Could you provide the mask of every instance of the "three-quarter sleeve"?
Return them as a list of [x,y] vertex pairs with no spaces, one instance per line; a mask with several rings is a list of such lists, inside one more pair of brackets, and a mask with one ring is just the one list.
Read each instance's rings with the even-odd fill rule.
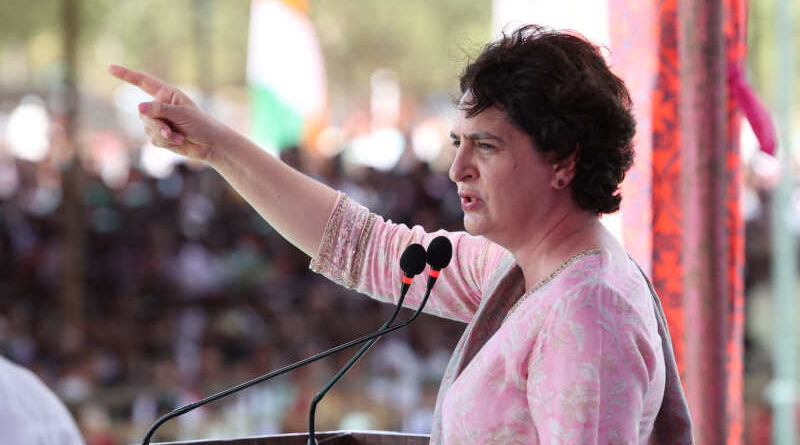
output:
[[351,289],[355,287],[361,271],[364,260],[365,245],[370,236],[376,217],[365,207],[348,198],[345,194],[339,193],[335,204],[327,223],[317,254],[312,258],[309,266],[311,270],[325,276],[335,282]]
[[[406,247],[412,243],[418,243],[427,248],[430,241],[437,236],[446,236],[453,245],[453,258],[449,266],[442,272],[424,312],[465,322],[469,320],[478,308],[484,287],[492,272],[506,251],[482,237],[472,236],[464,232],[452,232],[440,231],[428,233],[420,226],[411,227],[385,220],[341,193],[327,224],[318,252],[311,261],[310,268],[336,282],[382,301],[395,303],[399,295],[402,272],[399,266],[399,259]],[[427,270],[414,280],[404,302],[404,307],[417,308],[425,294]]]
[[647,391],[659,385],[652,385],[654,380],[663,379],[663,373],[658,373],[659,366],[652,339],[638,312],[617,292],[602,284],[583,287],[554,306],[540,335],[541,339],[529,362],[527,393],[530,410],[541,443],[638,443],[642,437],[648,437],[653,420],[643,418]]

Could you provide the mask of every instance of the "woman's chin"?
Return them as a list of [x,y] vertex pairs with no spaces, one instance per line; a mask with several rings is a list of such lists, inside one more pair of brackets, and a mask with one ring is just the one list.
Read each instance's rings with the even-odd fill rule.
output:
[[482,235],[482,228],[480,222],[475,218],[467,214],[466,214],[463,221],[464,225],[465,231],[472,235]]

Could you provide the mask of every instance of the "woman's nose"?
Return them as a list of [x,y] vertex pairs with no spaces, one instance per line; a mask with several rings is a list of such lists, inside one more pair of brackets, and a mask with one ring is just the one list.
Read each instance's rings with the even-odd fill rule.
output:
[[461,182],[466,179],[476,176],[476,170],[472,164],[471,155],[470,156],[471,150],[467,143],[462,142],[462,146],[457,149],[449,170],[449,178],[454,182]]

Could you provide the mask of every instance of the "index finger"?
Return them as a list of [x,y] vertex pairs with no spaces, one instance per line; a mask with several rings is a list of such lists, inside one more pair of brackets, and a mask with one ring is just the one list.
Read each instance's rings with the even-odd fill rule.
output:
[[169,102],[173,96],[172,87],[156,78],[147,74],[139,72],[117,65],[109,65],[109,73],[122,80],[138,87],[153,97],[160,101],[164,101]]

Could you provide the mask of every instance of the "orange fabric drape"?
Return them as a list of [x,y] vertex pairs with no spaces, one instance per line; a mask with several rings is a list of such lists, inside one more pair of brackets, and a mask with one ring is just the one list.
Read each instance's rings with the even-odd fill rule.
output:
[[697,443],[741,443],[743,438],[743,341],[744,323],[743,267],[744,263],[743,222],[739,203],[742,180],[738,138],[738,113],[727,91],[727,68],[732,64],[743,64],[745,54],[746,0],[657,0],[655,5],[658,65],[652,99],[652,144],[653,280],[661,296],[670,325],[677,360],[692,411]]

